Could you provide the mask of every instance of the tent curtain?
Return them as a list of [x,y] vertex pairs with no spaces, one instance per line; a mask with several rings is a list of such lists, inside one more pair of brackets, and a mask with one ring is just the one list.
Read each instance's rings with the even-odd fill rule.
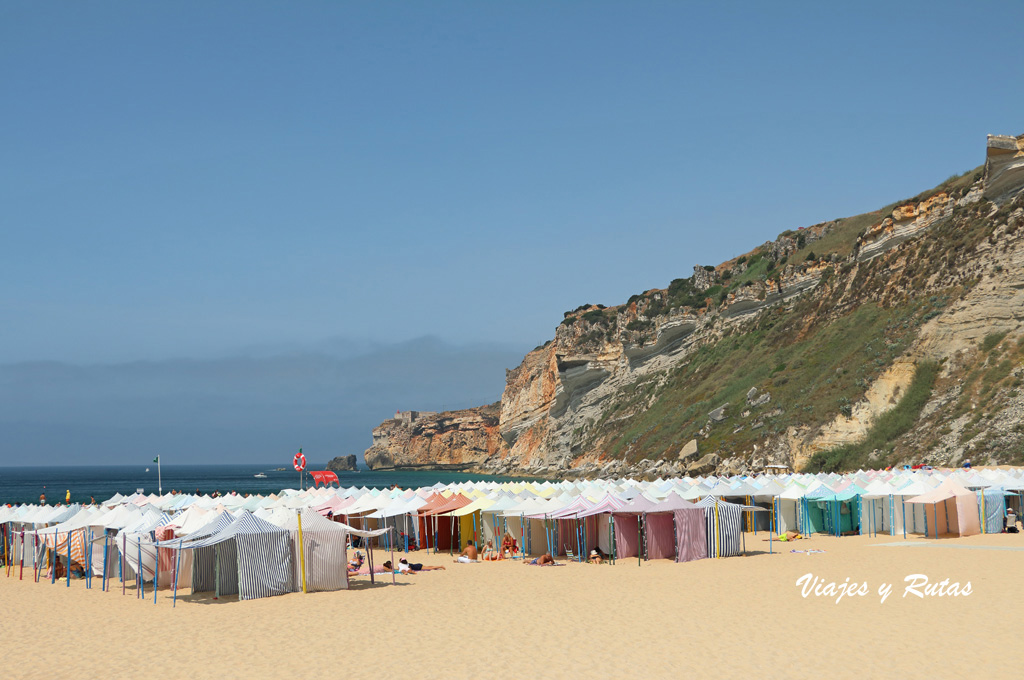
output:
[[645,528],[648,559],[671,559],[676,557],[674,517],[673,513],[656,513],[646,515]]
[[681,509],[673,511],[673,518],[675,525],[677,545],[676,550],[676,562],[687,562],[708,557],[705,518],[704,510],[697,508],[691,509]]

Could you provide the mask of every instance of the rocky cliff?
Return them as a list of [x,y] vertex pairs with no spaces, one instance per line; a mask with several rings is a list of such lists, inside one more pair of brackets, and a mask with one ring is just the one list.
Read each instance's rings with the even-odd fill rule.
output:
[[[951,178],[931,191],[874,212],[790,231],[720,266],[696,266],[692,276],[633,296],[619,306],[583,305],[567,313],[552,340],[527,355],[519,367],[508,372],[500,404],[411,421],[388,421],[374,431],[374,445],[367,453],[368,464],[390,466],[459,465],[482,472],[545,475],[680,474],[753,470],[772,463],[832,469],[861,465],[924,461],[947,464],[969,454],[999,462],[1024,457],[1024,434],[1016,433],[1012,414],[1024,413],[1024,395],[1018,399],[1018,336],[1024,319],[1024,192],[1024,137],[989,137],[985,167]],[[980,347],[1001,333],[1000,342],[983,354]],[[993,350],[999,358],[998,371],[988,365]]]
[[364,454],[366,464],[372,469],[414,468],[429,469],[470,469],[478,467],[499,451],[502,442],[499,432],[499,405],[493,404],[488,406],[442,413],[404,412],[373,429],[373,444]]

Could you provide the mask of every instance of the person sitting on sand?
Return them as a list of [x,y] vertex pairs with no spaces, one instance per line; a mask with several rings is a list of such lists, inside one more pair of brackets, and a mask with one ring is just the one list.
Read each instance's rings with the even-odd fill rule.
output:
[[498,551],[494,548],[493,541],[488,540],[485,545],[482,558],[485,561],[494,561],[498,559]]
[[460,563],[474,563],[478,561],[478,552],[472,540],[466,542],[466,546],[457,559],[453,561]]
[[65,569],[60,557],[56,557],[53,567],[48,571],[46,576],[57,579],[62,579],[65,574]]
[[355,558],[348,563],[348,572],[351,574],[356,572],[360,569],[364,562],[364,559],[362,553],[357,551]]
[[600,564],[604,561],[599,551],[595,549],[591,550],[588,558],[588,562],[594,564]]
[[399,573],[405,573],[423,571],[444,570],[447,568],[443,566],[425,566],[421,563],[409,563],[405,558],[401,558],[398,565]]
[[553,566],[557,564],[549,552],[545,554],[528,562],[524,562],[524,564],[535,566],[546,566],[550,565]]
[[517,551],[517,546],[514,537],[510,532],[506,532],[503,537],[501,550],[499,554],[499,559],[512,558]]

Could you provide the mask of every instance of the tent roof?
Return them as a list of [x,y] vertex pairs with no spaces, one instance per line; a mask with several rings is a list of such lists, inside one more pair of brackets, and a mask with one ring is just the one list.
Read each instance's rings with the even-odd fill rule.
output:
[[959,496],[967,496],[976,497],[976,493],[965,488],[955,477],[949,476],[939,486],[923,494],[906,499],[906,503],[935,503]]

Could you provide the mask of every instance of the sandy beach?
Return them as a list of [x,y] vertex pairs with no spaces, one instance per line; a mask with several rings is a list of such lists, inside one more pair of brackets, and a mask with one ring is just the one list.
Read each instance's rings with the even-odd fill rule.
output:
[[[184,595],[173,609],[169,590],[141,602],[133,590],[106,592],[73,579],[70,588],[0,575],[0,598],[4,613],[0,641],[6,655],[6,678],[133,678],[149,675],[161,678],[334,678],[345,675],[422,678],[521,677],[674,677],[683,674],[744,678],[968,677],[1016,671],[1020,657],[1017,621],[1024,606],[1024,586],[1018,576],[1024,561],[1024,534],[1000,534],[934,541],[918,537],[817,537],[775,547],[771,555],[761,535],[746,534],[749,556],[687,562],[621,560],[614,566],[571,563],[561,567],[528,567],[517,561],[454,565],[447,554],[414,553],[413,561],[445,565],[448,570],[379,579],[355,578],[349,591],[288,595],[251,601]],[[919,598],[904,595],[905,577],[913,574],[971,584],[970,595]],[[867,595],[845,597],[803,596],[796,580],[808,573],[826,582],[867,582]],[[892,593],[883,604],[877,588],[892,583]],[[813,548],[824,553],[790,553]]]

